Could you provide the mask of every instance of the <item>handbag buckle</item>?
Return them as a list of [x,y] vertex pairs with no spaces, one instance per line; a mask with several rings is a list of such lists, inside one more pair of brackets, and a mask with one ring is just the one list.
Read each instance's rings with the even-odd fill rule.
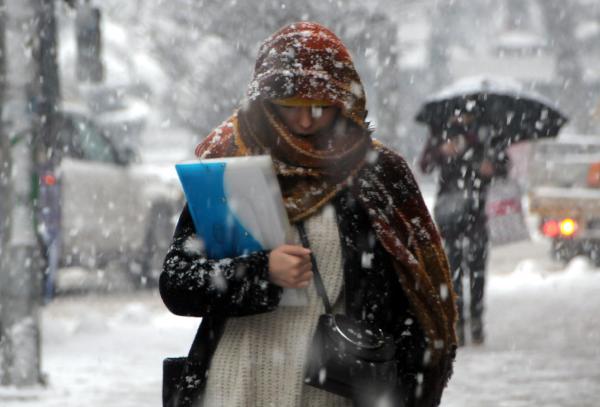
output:
[[371,332],[370,336],[371,336],[375,339],[372,343],[368,343],[356,340],[346,333],[339,325],[336,319],[340,315],[332,315],[332,321],[334,329],[347,341],[356,346],[366,349],[376,349],[380,347],[385,343],[383,331],[381,329],[374,327],[368,327]]

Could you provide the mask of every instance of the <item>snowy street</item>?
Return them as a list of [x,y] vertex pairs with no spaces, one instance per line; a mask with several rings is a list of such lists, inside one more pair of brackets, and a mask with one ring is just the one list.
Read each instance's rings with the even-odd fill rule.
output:
[[[597,405],[597,396],[600,392],[600,328],[597,313],[600,308],[600,271],[591,268],[583,259],[575,259],[564,270],[547,261],[544,244],[524,243],[493,250],[491,260],[491,273],[487,289],[487,343],[480,347],[468,346],[459,350],[455,373],[445,394],[442,405],[448,407],[518,407],[522,406],[591,407]],[[156,293],[122,292],[104,296],[96,294],[90,296],[72,295],[59,298],[43,310],[43,371],[47,374],[48,388],[28,392],[6,389],[0,391],[0,404],[6,407],[49,406],[160,406],[162,357],[186,354],[198,321],[170,315]]]
[[[502,256],[506,263],[519,262],[509,274],[494,273],[494,266],[487,291],[487,343],[482,347],[467,347],[459,349],[454,375],[443,399],[442,406],[496,406],[500,407],[541,406],[563,407],[572,406],[596,406],[600,387],[600,327],[597,313],[600,308],[600,300],[597,295],[600,285],[600,271],[591,268],[584,259],[575,259],[563,270],[553,270],[547,264],[546,258],[518,258],[529,245],[521,245],[517,251],[515,247],[494,251],[491,264]],[[540,247],[531,247],[534,251]]]

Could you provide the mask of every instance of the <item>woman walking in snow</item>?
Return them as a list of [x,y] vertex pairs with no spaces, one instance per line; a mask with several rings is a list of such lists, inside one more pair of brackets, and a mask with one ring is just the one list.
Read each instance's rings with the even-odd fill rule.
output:
[[[409,168],[401,157],[372,139],[366,121],[365,91],[346,48],[332,32],[316,23],[300,22],[282,28],[261,44],[246,104],[215,130],[195,149],[199,159],[271,154],[290,222],[304,225],[310,244],[310,250],[301,246],[297,235],[295,243],[230,259],[212,260],[194,248],[195,230],[187,207],[182,212],[160,281],[160,293],[166,305],[174,314],[203,317],[198,337],[199,360],[188,368],[187,381],[178,405],[235,406],[347,406],[360,403],[374,406],[374,400],[351,400],[304,384],[305,367],[311,340],[324,306],[313,286],[312,253],[335,312],[366,322],[392,335],[397,346],[398,378],[390,405],[437,406],[450,375],[456,347],[454,298],[448,267],[440,239]],[[283,288],[308,288],[307,306],[279,306]]]

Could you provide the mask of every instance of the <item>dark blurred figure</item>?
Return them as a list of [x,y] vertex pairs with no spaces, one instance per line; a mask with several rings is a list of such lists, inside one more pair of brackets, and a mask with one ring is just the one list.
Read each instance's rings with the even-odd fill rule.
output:
[[473,344],[482,344],[484,340],[483,318],[485,277],[488,251],[488,231],[485,207],[487,195],[491,181],[496,177],[507,177],[510,163],[505,149],[491,138],[489,128],[479,123],[474,115],[466,113],[450,117],[443,129],[432,129],[420,159],[420,168],[425,174],[439,168],[437,199],[434,208],[434,218],[442,236],[453,276],[454,288],[457,294],[458,318],[457,332],[460,346],[465,344],[465,320],[463,288],[463,277],[468,275],[470,291],[470,325]]

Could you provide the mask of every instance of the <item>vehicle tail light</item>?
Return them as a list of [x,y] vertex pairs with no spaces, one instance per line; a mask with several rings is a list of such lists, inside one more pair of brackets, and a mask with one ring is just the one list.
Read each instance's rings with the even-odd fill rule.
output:
[[553,238],[557,237],[560,233],[560,229],[559,222],[555,220],[547,220],[543,222],[541,229],[543,234],[548,237]]
[[574,235],[577,230],[577,222],[571,218],[567,218],[560,221],[560,234],[565,237],[569,237]]
[[571,237],[577,232],[578,226],[577,222],[571,218],[565,218],[560,220],[550,219],[546,220],[542,223],[541,230],[544,235],[551,238],[562,237],[566,238]]
[[600,162],[590,164],[588,169],[587,182],[587,183],[589,187],[598,188],[600,187]]

